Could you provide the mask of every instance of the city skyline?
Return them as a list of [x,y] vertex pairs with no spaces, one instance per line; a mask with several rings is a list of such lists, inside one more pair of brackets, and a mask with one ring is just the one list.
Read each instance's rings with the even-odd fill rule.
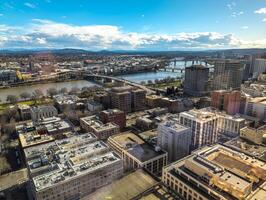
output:
[[3,0],[0,6],[0,49],[21,48],[25,49],[46,48],[79,48],[89,50],[168,50],[197,50],[216,49],[239,48],[262,48],[266,47],[266,40],[265,36],[266,30],[266,6],[265,2],[257,0],[251,4],[249,0],[223,1],[213,1],[209,0],[199,1],[194,0],[186,1],[182,0],[178,1],[113,1],[87,1],[79,0],[73,1],[71,0],[63,2],[58,0],[43,0],[33,1],[27,0],[11,1]]

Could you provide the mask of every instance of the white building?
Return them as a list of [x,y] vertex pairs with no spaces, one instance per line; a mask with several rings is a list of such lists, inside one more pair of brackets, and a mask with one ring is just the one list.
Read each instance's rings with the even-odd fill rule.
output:
[[89,101],[87,105],[88,106],[88,110],[92,112],[98,111],[102,111],[103,109],[103,108],[102,104],[96,101]]
[[31,109],[31,117],[34,122],[37,122],[45,118],[48,118],[53,117],[58,115],[58,113],[57,109],[53,106],[47,105],[48,106],[44,105],[41,105],[43,106],[39,106],[33,107]]
[[179,124],[174,121],[167,121],[160,124],[159,123],[158,129],[158,133],[157,144],[164,150],[168,152],[168,158],[170,162],[172,162],[182,158],[188,155],[189,155],[190,149],[189,149],[191,142],[191,137],[192,133],[191,132],[191,128],[183,126],[184,125]]
[[260,57],[259,59],[255,59],[253,69],[253,78],[257,78],[261,73],[266,72],[266,59],[261,59]]
[[108,184],[121,177],[123,173],[123,164],[121,159],[116,153],[111,151],[107,145],[101,141],[96,141],[96,137],[91,134],[83,134],[45,144],[32,147],[24,150],[27,166],[29,172],[30,180],[28,187],[32,194],[30,199],[41,200],[69,200],[80,199],[101,187]]
[[258,118],[262,121],[266,119],[266,97],[258,97],[256,98],[247,98],[245,108],[245,113],[246,115]]
[[192,130],[192,135],[191,150],[193,150],[201,147],[207,145],[213,144],[217,142],[218,130],[218,123],[219,115],[216,114],[208,111],[198,110],[194,109],[192,110],[180,113],[179,120],[181,124],[191,128]]

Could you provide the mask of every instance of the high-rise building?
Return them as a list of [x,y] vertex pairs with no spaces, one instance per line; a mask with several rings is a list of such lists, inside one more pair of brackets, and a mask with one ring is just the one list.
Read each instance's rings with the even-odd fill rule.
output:
[[116,109],[110,109],[102,111],[100,113],[100,118],[103,123],[106,123],[111,122],[117,124],[120,128],[120,130],[124,128],[125,126],[126,128],[126,115],[123,111]]
[[132,108],[134,111],[138,111],[143,110],[145,109],[145,105],[146,91],[145,91],[141,89],[135,89],[137,90],[132,90],[131,94],[132,96]]
[[164,150],[168,152],[168,158],[170,162],[172,162],[182,158],[188,155],[189,155],[190,151],[189,146],[190,148],[191,140],[191,128],[183,126],[184,125],[179,124],[175,121],[167,121],[160,124],[159,123],[158,130],[157,145],[160,147]]
[[209,68],[207,68],[201,65],[193,65],[193,66],[185,68],[185,75],[184,88],[184,92],[189,95],[196,96],[201,96],[205,95],[208,91],[208,86],[209,72]]
[[239,61],[231,60],[217,60],[215,63],[212,88],[214,90],[223,90],[236,89],[240,89],[242,81],[244,66],[244,64]]
[[207,145],[213,144],[217,142],[218,130],[218,121],[219,117],[220,116],[215,113],[203,110],[200,110],[195,109],[184,112],[181,112],[179,116],[179,120],[181,124],[192,129],[192,139],[191,143],[190,150],[193,150],[201,147]]
[[110,150],[107,144],[101,141],[96,141],[97,139],[93,134],[83,134],[61,140],[57,140],[53,142],[24,149],[24,152],[30,179],[28,186],[29,191],[31,191],[31,199],[40,200],[62,200],[79,199],[89,194],[99,188],[114,181],[122,176],[123,172],[123,166],[121,158],[114,152]]
[[111,103],[112,108],[116,108],[125,112],[126,113],[128,113],[132,111],[136,111],[143,110],[145,107],[145,103],[146,91],[129,86],[124,86],[120,87],[114,87],[110,90],[109,95],[110,95]]
[[266,164],[262,161],[242,152],[237,151],[230,148],[218,144],[211,147],[206,147],[196,151],[187,157],[176,162],[172,163],[163,169],[162,182],[177,193],[183,196],[184,199],[197,200],[243,200],[264,200],[266,195],[265,188],[266,190]]
[[227,114],[234,115],[238,113],[239,113],[240,109],[241,96],[241,92],[236,90],[216,90],[218,91],[213,91],[211,94],[211,106],[217,109],[225,111]]
[[253,70],[252,68],[252,70],[253,78],[257,78],[260,74],[266,72],[266,59],[258,58],[254,60]]

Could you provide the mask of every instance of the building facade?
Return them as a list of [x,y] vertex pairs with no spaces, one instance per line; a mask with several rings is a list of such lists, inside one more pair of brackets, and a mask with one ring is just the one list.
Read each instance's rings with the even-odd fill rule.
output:
[[183,126],[183,125],[176,123],[176,121],[167,121],[160,124],[159,125],[157,131],[158,131],[157,144],[160,147],[167,152],[168,152],[168,158],[170,162],[172,162],[180,159],[188,155],[189,155],[190,151],[189,146],[190,148],[192,132],[191,134],[191,128]]
[[125,126],[126,128],[126,115],[123,111],[116,109],[109,109],[107,110],[101,111],[100,114],[100,118],[103,123],[106,123],[110,122],[114,123],[118,125],[121,131]]
[[201,65],[193,65],[193,66],[185,68],[185,73],[184,88],[184,92],[189,95],[196,96],[203,96],[207,94],[208,92],[208,88],[209,72],[209,68],[207,68]]

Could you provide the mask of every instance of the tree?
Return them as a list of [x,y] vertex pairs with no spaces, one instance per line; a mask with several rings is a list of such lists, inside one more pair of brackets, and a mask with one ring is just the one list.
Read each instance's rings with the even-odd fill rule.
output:
[[80,89],[76,87],[73,87],[72,89],[71,87],[70,94],[77,94],[80,90]]
[[23,99],[27,99],[31,97],[30,93],[26,92],[24,92],[20,94],[20,97]]
[[64,94],[66,94],[68,91],[66,87],[64,87],[60,89],[59,93]]
[[153,84],[152,80],[148,80],[148,84]]
[[7,101],[13,104],[17,103],[18,99],[19,98],[15,95],[8,95],[6,99]]
[[141,81],[140,83],[141,85],[145,85],[146,83],[146,81]]
[[34,99],[37,99],[45,95],[43,93],[42,90],[38,89],[37,89],[33,92],[33,95]]
[[47,94],[51,97],[52,97],[57,94],[58,94],[58,90],[57,92],[56,88],[50,88],[47,90]]

